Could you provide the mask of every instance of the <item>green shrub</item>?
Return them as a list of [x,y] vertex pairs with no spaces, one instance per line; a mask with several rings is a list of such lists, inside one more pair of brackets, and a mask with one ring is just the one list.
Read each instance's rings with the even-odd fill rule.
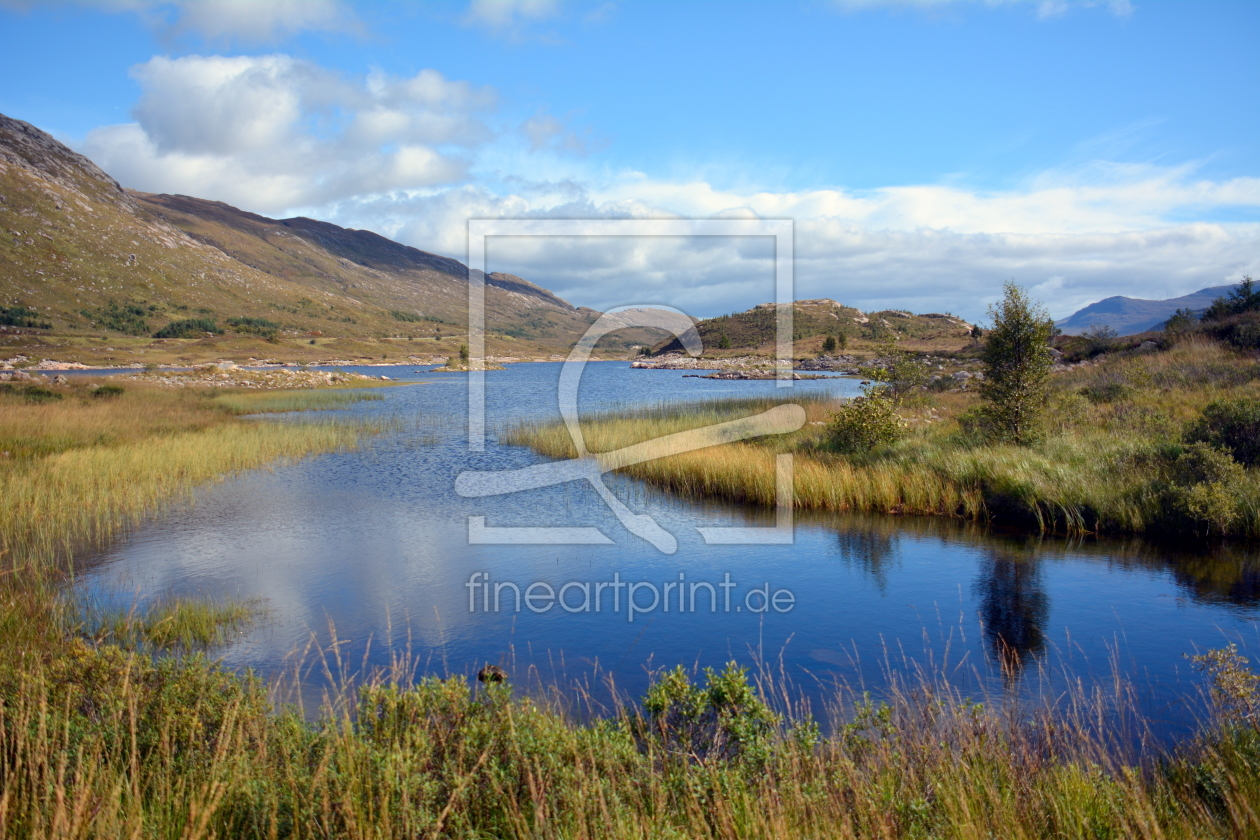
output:
[[415,323],[425,320],[423,317],[413,312],[402,311],[398,310],[391,310],[389,314],[396,320],[404,322]]
[[[258,335],[269,340],[274,340],[277,336],[281,325],[268,319],[255,317],[234,317],[226,319],[226,324],[241,333]],[[207,332],[214,332],[214,329],[208,329]]]
[[126,390],[121,386],[112,384],[108,384],[96,388],[92,393],[92,398],[103,399],[111,399],[121,396]]
[[821,350],[822,354],[831,354],[837,351],[837,342],[836,337],[832,335],[828,335],[824,340]]
[[194,318],[173,321],[153,334],[153,338],[187,338],[198,337],[204,333],[215,333],[219,331],[219,327],[213,319],[207,318]]
[[5,385],[0,387],[0,393],[20,397],[31,403],[43,403],[64,399],[62,394],[44,387],[33,385],[16,386]]
[[781,719],[766,704],[747,681],[747,669],[730,662],[720,674],[709,668],[705,669],[705,686],[693,685],[682,666],[667,672],[651,685],[642,705],[648,717],[647,725],[640,728],[639,734],[674,753],[703,762],[741,760],[757,762],[764,759],[768,753],[772,736]]
[[1184,437],[1187,442],[1203,442],[1230,452],[1236,461],[1247,466],[1260,466],[1260,398],[1236,398],[1216,401],[1206,407],[1201,418],[1188,425]]
[[895,412],[895,402],[883,389],[874,389],[842,406],[832,415],[826,431],[829,445],[842,454],[858,454],[896,441],[903,436],[905,424]]
[[1198,533],[1227,533],[1238,517],[1239,488],[1244,479],[1244,470],[1228,453],[1203,442],[1195,442],[1186,447],[1171,465],[1170,485],[1166,494],[1166,506],[1182,527]]
[[131,302],[120,305],[111,299],[107,305],[95,310],[83,310],[81,314],[102,327],[130,335],[141,336],[149,334],[149,327],[145,318],[156,311],[157,307],[153,305],[147,306],[141,303]]
[[15,306],[11,307],[0,307],[0,325],[29,328],[46,329],[52,329],[51,323],[40,319],[37,312],[24,306]]

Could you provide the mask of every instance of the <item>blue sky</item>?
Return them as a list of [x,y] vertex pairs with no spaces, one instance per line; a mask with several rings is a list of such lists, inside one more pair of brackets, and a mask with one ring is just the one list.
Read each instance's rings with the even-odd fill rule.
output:
[[[378,231],[419,247],[463,258],[468,217],[764,217],[796,220],[797,297],[830,297],[867,309],[949,310],[975,320],[1010,278],[1030,288],[1058,318],[1111,293],[1164,298],[1260,272],[1260,53],[1260,3],[1051,0],[846,0],[764,3],[567,2],[563,0],[478,0],[455,3],[344,3],[333,0],[108,0],[38,3],[0,0],[0,111],[44,128],[90,156],[128,187],[218,199],[271,216],[302,214]],[[585,306],[669,303],[704,317],[770,299],[769,259],[763,249],[590,241],[571,248],[536,240],[492,248],[493,268],[523,275]]]

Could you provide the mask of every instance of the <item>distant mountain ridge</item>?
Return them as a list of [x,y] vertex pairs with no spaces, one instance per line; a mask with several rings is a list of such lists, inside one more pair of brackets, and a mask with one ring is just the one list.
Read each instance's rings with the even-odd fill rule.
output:
[[1131,335],[1156,329],[1178,310],[1183,308],[1198,312],[1208,307],[1217,298],[1227,294],[1234,286],[1222,286],[1205,288],[1193,293],[1172,299],[1158,300],[1139,299],[1122,296],[1113,296],[1086,306],[1070,316],[1055,322],[1065,334],[1074,335],[1084,333],[1092,327],[1103,325],[1111,327],[1119,335]]

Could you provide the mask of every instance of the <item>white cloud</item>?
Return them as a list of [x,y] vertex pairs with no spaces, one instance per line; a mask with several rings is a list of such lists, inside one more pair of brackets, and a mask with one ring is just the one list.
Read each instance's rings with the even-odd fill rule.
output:
[[[748,216],[795,219],[797,298],[830,297],[866,310],[895,307],[921,311],[949,311],[973,320],[982,318],[1006,280],[1016,279],[1060,317],[1113,293],[1148,298],[1170,297],[1260,273],[1260,224],[1168,223],[1160,216],[1193,207],[1260,207],[1260,183],[1245,179],[1221,183],[1188,180],[1185,170],[1130,169],[1128,181],[1073,184],[1061,173],[1048,174],[1023,190],[986,194],[936,186],[902,187],[856,195],[835,191],[740,194],[719,191],[706,183],[676,184],[629,176],[590,192],[571,181],[496,195],[481,187],[467,186],[405,197],[384,196],[339,206],[334,222],[373,228],[417,247],[465,258],[468,218],[646,218]],[[577,303],[601,309],[630,303],[665,302],[703,316],[744,309],[772,298],[772,273],[763,242],[543,238],[502,240],[489,246],[490,268],[524,276]]]
[[559,3],[555,0],[472,0],[466,12],[465,19],[467,23],[483,26],[494,30],[505,31],[521,25],[526,22],[541,20],[555,16],[559,10]]
[[28,10],[38,5],[70,5],[95,9],[109,13],[136,13],[150,25],[163,33],[177,35],[193,32],[212,42],[272,43],[304,31],[363,32],[363,26],[349,5],[341,0],[0,0],[0,7]]
[[180,0],[176,5],[180,12],[174,28],[176,32],[193,31],[212,41],[244,41],[260,43],[270,43],[303,31],[358,32],[362,28],[350,7],[336,0],[213,0]]
[[285,55],[266,56],[155,58],[132,71],[144,92],[134,111],[136,123],[99,128],[87,136],[83,151],[129,186],[150,192],[178,192],[221,199],[260,212],[273,212],[300,205],[317,205],[379,192],[430,187],[457,182],[466,177],[468,151],[493,135],[482,116],[496,105],[493,91],[450,80],[430,69],[404,79],[379,73],[354,81]]
[[832,4],[844,11],[852,12],[884,8],[935,11],[972,6],[981,6],[990,8],[1024,6],[1033,7],[1038,18],[1043,19],[1059,16],[1072,9],[1105,8],[1118,17],[1128,17],[1135,11],[1131,0],[831,0]]

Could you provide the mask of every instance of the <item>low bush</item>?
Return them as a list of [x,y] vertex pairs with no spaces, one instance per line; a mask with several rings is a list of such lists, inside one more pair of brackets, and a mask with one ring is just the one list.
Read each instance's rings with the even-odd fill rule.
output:
[[219,331],[219,327],[213,319],[207,318],[194,318],[173,321],[153,334],[153,338],[189,338],[198,337],[204,333],[215,333]]
[[1202,417],[1188,425],[1185,434],[1187,442],[1203,442],[1230,452],[1236,461],[1247,466],[1260,466],[1260,398],[1236,398],[1216,401],[1205,407]]
[[[268,319],[255,317],[234,317],[226,319],[226,324],[240,333],[258,335],[269,340],[273,340],[277,337],[281,325]],[[214,328],[203,330],[209,332],[215,332]]]
[[1238,507],[1239,490],[1244,478],[1243,468],[1228,453],[1202,442],[1195,442],[1186,447],[1171,465],[1171,481],[1167,491],[1167,509],[1175,524],[1197,533],[1227,533],[1239,516]]
[[14,306],[12,307],[0,307],[0,325],[28,328],[51,329],[51,323],[41,319],[37,312],[24,306]]
[[56,391],[36,385],[27,385],[21,386],[5,385],[0,387],[0,394],[10,395],[19,397],[30,403],[42,403],[53,402],[63,399],[63,395]]
[[827,428],[827,441],[834,450],[843,454],[850,455],[866,452],[877,447],[894,443],[904,435],[905,423],[896,413],[894,400],[881,389],[874,390],[839,407],[832,415]]
[[149,325],[145,319],[157,310],[156,306],[133,302],[120,304],[112,300],[107,305],[95,310],[82,310],[82,315],[101,327],[130,335],[141,336],[149,334]]
[[120,396],[125,392],[125,388],[121,386],[111,384],[107,384],[99,387],[92,391],[92,397],[98,399],[112,399]]

